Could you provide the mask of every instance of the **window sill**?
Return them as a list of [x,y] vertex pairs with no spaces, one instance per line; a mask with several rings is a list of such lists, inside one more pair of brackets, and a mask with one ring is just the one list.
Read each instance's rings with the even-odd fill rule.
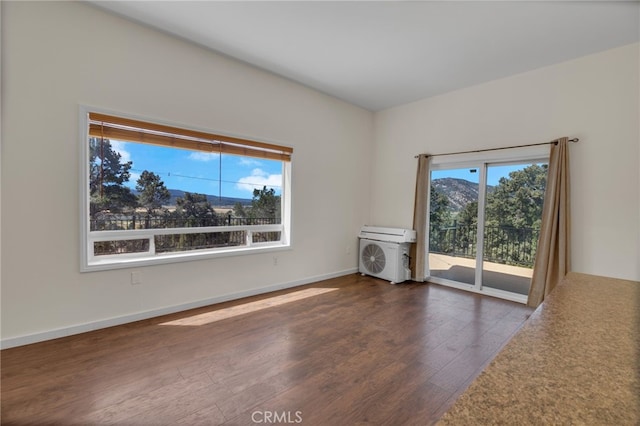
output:
[[101,259],[95,259],[88,263],[82,265],[80,272],[89,272],[137,267],[164,264],[187,262],[201,260],[220,258],[245,255],[291,250],[290,244],[284,244],[276,243],[249,247],[217,249],[211,250],[198,250],[176,253],[171,253],[152,255],[144,255],[126,258],[122,256],[112,257]]

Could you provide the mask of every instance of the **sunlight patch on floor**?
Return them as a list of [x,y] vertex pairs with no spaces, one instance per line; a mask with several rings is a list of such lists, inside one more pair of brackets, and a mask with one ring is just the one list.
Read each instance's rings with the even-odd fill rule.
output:
[[162,323],[159,325],[186,326],[197,326],[209,324],[214,322],[257,311],[272,307],[279,306],[288,303],[338,290],[338,288],[310,288],[282,295],[230,307],[219,310],[204,313],[180,319]]

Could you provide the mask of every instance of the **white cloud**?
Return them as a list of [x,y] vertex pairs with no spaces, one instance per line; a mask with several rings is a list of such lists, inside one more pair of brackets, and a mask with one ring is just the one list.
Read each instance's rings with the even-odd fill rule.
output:
[[252,172],[250,176],[240,178],[236,184],[237,189],[251,192],[255,189],[261,189],[265,186],[267,187],[280,188],[282,184],[282,174],[270,174],[261,169],[257,168],[252,170]]
[[245,157],[241,157],[238,163],[241,166],[258,166],[262,163],[261,162],[252,158]]
[[141,176],[140,173],[136,172],[131,172],[130,170],[130,175],[129,182],[131,182],[135,184],[140,177]]
[[131,154],[125,149],[126,145],[126,143],[125,142],[115,141],[111,140],[110,143],[113,150],[114,151],[121,155],[121,161],[124,163],[131,161]]
[[217,153],[197,152],[193,152],[187,157],[191,160],[205,162],[216,160],[219,156],[219,154]]
[[261,177],[265,177],[269,176],[269,174],[263,170],[259,168],[256,168],[252,170],[252,172],[251,176],[253,177],[257,176]]

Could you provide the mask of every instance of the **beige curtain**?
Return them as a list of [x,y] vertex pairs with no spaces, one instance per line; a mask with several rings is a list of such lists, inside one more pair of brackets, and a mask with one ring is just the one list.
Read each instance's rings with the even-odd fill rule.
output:
[[411,265],[413,280],[420,282],[424,282],[426,275],[426,267],[425,262],[426,256],[427,214],[428,196],[429,174],[429,155],[418,155],[418,165],[416,182],[413,227],[417,234],[416,243],[412,245],[411,249],[412,267]]
[[528,297],[528,306],[537,307],[570,270],[570,195],[568,138],[562,138],[551,145],[548,173],[542,216],[542,222],[530,290]]

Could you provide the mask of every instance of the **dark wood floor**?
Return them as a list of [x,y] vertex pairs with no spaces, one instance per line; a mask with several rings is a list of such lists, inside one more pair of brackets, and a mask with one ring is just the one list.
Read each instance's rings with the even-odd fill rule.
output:
[[310,285],[88,333],[1,351],[1,424],[65,424],[234,425],[269,424],[272,420],[309,425],[348,425],[369,423],[377,425],[430,424],[440,417],[528,317],[532,310],[522,305],[430,284],[407,283],[393,286],[383,281],[355,274]]

